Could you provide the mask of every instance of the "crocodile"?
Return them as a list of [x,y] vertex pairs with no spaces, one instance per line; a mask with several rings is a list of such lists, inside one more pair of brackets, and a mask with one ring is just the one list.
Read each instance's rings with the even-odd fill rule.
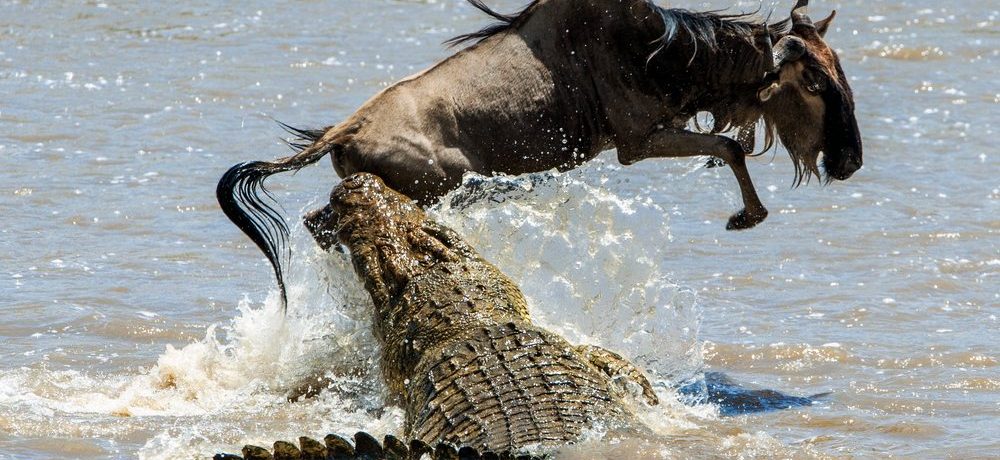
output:
[[634,415],[634,398],[654,406],[659,402],[644,372],[616,353],[593,345],[573,345],[558,335],[532,323],[527,301],[516,284],[480,255],[453,230],[430,219],[412,199],[388,187],[378,176],[359,172],[346,178],[332,191],[329,204],[308,214],[304,223],[322,248],[346,250],[374,305],[373,331],[381,346],[380,369],[391,401],[405,410],[403,438],[433,446],[443,443],[471,448],[479,452],[520,452],[527,448],[555,447],[580,440],[593,429],[615,435],[641,435],[650,432]]

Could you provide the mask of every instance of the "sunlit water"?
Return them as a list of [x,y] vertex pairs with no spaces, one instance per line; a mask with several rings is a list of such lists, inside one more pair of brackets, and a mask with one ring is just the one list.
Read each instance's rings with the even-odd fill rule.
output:
[[[486,22],[460,0],[416,1],[365,0],[283,4],[249,1],[222,7],[215,3],[0,2],[0,211],[0,312],[0,458],[113,457],[192,458],[302,434],[399,433],[402,413],[382,403],[369,324],[370,302],[342,256],[319,252],[299,223],[294,225],[289,314],[281,314],[270,269],[259,253],[224,217],[213,200],[216,180],[234,162],[285,155],[272,117],[295,125],[320,126],[337,122],[380,88],[449,54],[438,43]],[[840,13],[827,39],[839,50],[854,87],[866,149],[865,168],[847,182],[790,189],[792,166],[783,153],[753,160],[750,168],[771,216],[758,229],[737,233],[724,231],[726,217],[740,205],[736,185],[727,169],[704,170],[698,160],[659,160],[621,168],[610,155],[568,174],[472,182],[431,213],[461,233],[524,288],[537,321],[576,342],[604,344],[642,363],[660,382],[661,407],[638,410],[663,440],[607,445],[599,437],[561,456],[748,457],[852,456],[987,457],[1000,453],[1000,360],[998,345],[1000,190],[997,138],[999,5],[995,2],[873,1],[814,2],[814,19],[835,7]],[[833,392],[811,407],[724,418],[715,405],[685,406],[671,386],[708,370],[724,372],[738,382],[800,395]],[[319,205],[336,180],[325,164],[270,180],[291,219]],[[284,396],[318,374],[333,376],[334,388],[303,402],[289,403]],[[732,5],[715,1],[681,5],[704,10]],[[520,2],[489,2],[508,12]]]

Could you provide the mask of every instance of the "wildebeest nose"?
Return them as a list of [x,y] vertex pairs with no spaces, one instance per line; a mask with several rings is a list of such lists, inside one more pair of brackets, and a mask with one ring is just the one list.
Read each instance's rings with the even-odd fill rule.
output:
[[852,151],[846,162],[846,169],[853,173],[860,169],[863,165],[863,161],[860,155]]
[[844,151],[846,157],[839,172],[833,176],[839,180],[845,180],[851,177],[857,170],[861,169],[863,162],[860,157],[853,151]]

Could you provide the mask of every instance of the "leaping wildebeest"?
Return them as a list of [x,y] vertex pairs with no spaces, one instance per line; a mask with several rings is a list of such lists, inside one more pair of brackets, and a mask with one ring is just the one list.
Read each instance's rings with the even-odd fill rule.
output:
[[[796,184],[811,176],[845,180],[862,166],[862,144],[854,113],[853,95],[835,52],[823,40],[835,14],[815,23],[803,12],[809,0],[798,0],[789,17],[771,24],[745,16],[663,8],[648,0],[536,0],[513,16],[497,13],[478,0],[468,2],[500,22],[476,32],[453,38],[451,44],[473,43],[435,66],[384,89],[341,123],[319,130],[287,128],[301,139],[291,142],[300,152],[274,161],[254,161],[235,165],[220,179],[216,195],[225,214],[262,249],[274,268],[284,299],[285,291],[279,254],[284,254],[288,229],[282,217],[263,199],[262,181],[272,174],[303,168],[329,154],[340,178],[359,172],[376,173],[389,186],[426,205],[460,185],[463,173],[512,174],[574,168],[607,149],[616,148],[619,162],[628,165],[653,157],[713,156],[730,166],[738,182],[745,207],[729,218],[727,229],[750,229],[768,216],[751,182],[744,158],[753,152],[755,126],[764,123],[765,151],[779,139],[794,160]],[[711,112],[714,122],[711,133],[690,132],[686,123],[699,112]],[[736,130],[738,141],[718,134]],[[823,169],[816,165],[821,151]]]

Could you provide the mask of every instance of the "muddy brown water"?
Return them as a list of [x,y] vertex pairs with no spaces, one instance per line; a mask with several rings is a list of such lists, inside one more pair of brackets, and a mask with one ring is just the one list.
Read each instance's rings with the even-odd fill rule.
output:
[[[283,437],[363,429],[379,434],[399,430],[400,411],[382,406],[363,292],[340,257],[318,253],[299,224],[294,228],[289,315],[281,316],[269,267],[256,249],[221,215],[213,196],[217,178],[234,162],[285,155],[274,119],[309,127],[335,123],[384,86],[448,55],[440,42],[487,22],[461,1],[268,2],[254,0],[224,5],[217,2],[0,2],[0,312],[0,458],[191,458]],[[566,175],[485,182],[496,199],[437,209],[436,216],[456,228],[523,286],[540,322],[571,337],[623,350],[663,380],[660,408],[639,410],[663,439],[609,444],[595,438],[560,455],[566,458],[641,456],[669,458],[740,457],[992,457],[1000,453],[1000,357],[997,353],[1000,307],[1000,150],[996,147],[1000,2],[814,1],[815,19],[836,7],[840,14],[827,39],[838,49],[855,91],[866,150],[865,168],[847,182],[791,189],[792,166],[783,152],[754,159],[749,166],[772,216],[759,228],[738,234],[724,231],[725,218],[740,204],[735,182],[727,170],[702,170],[700,161],[649,161],[622,169],[610,155]],[[833,392],[812,407],[724,418],[713,405],[684,406],[668,383],[720,370],[741,383],[800,395]],[[334,183],[327,163],[270,180],[290,218],[318,205]],[[282,395],[309,375],[334,374],[336,387],[309,402],[289,404]],[[697,9],[731,7],[727,1],[674,4]],[[496,0],[498,10],[514,11],[519,1]],[[758,3],[742,2],[735,9],[754,10]]]

